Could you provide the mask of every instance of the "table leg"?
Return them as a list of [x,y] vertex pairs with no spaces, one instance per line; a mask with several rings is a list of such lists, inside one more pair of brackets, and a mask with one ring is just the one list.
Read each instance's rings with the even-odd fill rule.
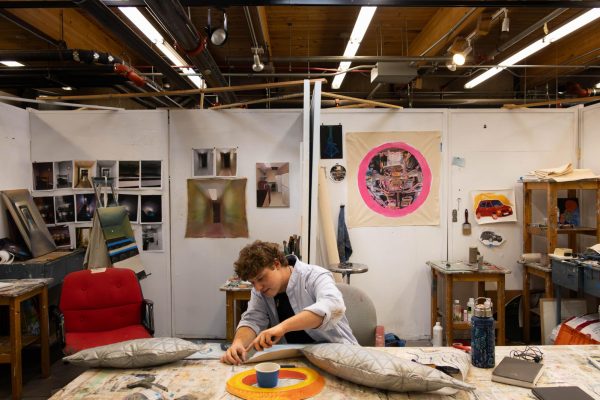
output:
[[505,275],[501,274],[497,281],[497,300],[498,334],[497,341],[498,345],[503,346],[505,343],[505,285]]
[[524,266],[523,273],[523,295],[522,299],[523,325],[523,339],[526,344],[530,344],[530,275],[527,266]]
[[479,297],[485,297],[485,281],[480,281],[478,282],[477,295]]
[[10,364],[11,373],[12,399],[20,399],[22,395],[22,365],[21,352],[22,348],[21,331],[21,317],[20,312],[21,302],[15,298],[11,298],[9,306],[10,334],[10,351],[11,365]]
[[553,296],[554,290],[553,285],[551,272],[549,272],[545,274],[545,297],[550,298],[554,297]]
[[444,322],[446,335],[446,346],[451,346],[453,342],[453,314],[452,309],[453,287],[453,278],[452,274],[448,274],[444,277],[445,281],[445,301]]
[[233,337],[234,327],[233,328],[234,320],[234,305],[233,294],[227,291],[226,296],[226,341],[232,341]]
[[40,328],[41,362],[42,376],[47,378],[50,374],[49,342],[49,326],[48,303],[48,289],[46,285],[40,294]]
[[431,322],[430,333],[433,340],[433,327],[437,321],[437,311],[438,303],[437,305],[438,295],[438,280],[436,271],[431,267],[432,276],[431,293]]

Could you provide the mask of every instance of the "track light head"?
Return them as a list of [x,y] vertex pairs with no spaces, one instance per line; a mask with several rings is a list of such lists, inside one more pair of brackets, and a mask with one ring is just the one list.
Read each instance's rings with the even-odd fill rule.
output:
[[448,60],[446,63],[446,65],[447,69],[453,72],[456,71],[457,67],[457,66],[452,60]]
[[252,66],[253,71],[258,72],[259,72],[263,71],[264,67],[264,64],[262,63],[258,54],[254,54],[253,58],[254,60],[254,62]]
[[211,23],[210,8],[208,11],[208,23],[206,29],[208,35],[212,44],[216,46],[222,46],[226,42],[228,35],[227,20],[227,16],[225,12],[223,12],[223,26],[215,29],[212,28]]
[[503,18],[501,28],[501,32],[509,32],[510,26],[510,20],[508,17],[508,11],[506,11]]

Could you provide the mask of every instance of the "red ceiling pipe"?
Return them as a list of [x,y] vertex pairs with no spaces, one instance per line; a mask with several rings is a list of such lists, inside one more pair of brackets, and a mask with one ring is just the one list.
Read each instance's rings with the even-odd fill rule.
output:
[[566,85],[566,89],[567,93],[575,95],[578,97],[587,97],[594,96],[600,93],[597,89],[593,88],[582,88],[579,83],[575,82],[567,82]]
[[114,66],[114,71],[120,75],[125,77],[131,81],[137,86],[144,87],[146,83],[144,78],[137,74],[132,68],[120,63],[116,63]]

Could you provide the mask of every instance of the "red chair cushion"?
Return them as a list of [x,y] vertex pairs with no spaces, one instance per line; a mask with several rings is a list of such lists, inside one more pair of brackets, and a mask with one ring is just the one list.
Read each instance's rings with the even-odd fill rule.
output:
[[141,323],[142,292],[137,278],[132,270],[119,268],[109,268],[102,272],[93,272],[89,270],[77,271],[69,274],[64,278],[60,302],[60,309],[64,315],[66,335],[76,332],[88,332],[115,331]]
[[69,355],[85,349],[134,339],[147,338],[151,338],[152,337],[142,325],[133,325],[112,330],[100,332],[66,332],[66,344],[64,350],[65,354]]

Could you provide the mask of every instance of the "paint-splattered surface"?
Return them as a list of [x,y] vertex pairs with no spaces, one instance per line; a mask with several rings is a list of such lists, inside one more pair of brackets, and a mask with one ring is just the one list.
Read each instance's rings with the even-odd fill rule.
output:
[[[223,364],[216,360],[195,360],[183,361],[156,368],[134,370],[96,369],[88,370],[54,395],[51,399],[80,399],[103,400],[144,398],[193,400],[224,399],[238,399],[225,391],[226,381],[234,375],[253,366],[247,365],[234,367]],[[477,387],[475,393],[459,392],[445,395],[421,393],[397,393],[387,392],[351,383],[320,371],[326,381],[323,391],[313,398],[331,400],[354,399],[417,399],[421,400],[468,399],[490,400],[495,399],[511,400],[522,399],[534,399],[530,389],[491,382],[491,369],[481,369],[470,367],[463,357],[450,348],[382,348],[381,350],[409,359],[415,359],[423,363],[435,362],[449,364],[454,363],[466,377],[466,381]],[[559,386],[576,385],[596,399],[600,399],[600,371],[587,362],[587,356],[593,354],[600,355],[600,346],[539,346],[544,355],[543,362],[546,366],[537,386]],[[149,374],[155,376],[154,382],[166,387],[166,391],[157,387],[126,389],[127,385]],[[514,349],[522,350],[523,346],[496,346],[496,364]],[[305,359],[284,360],[283,363],[316,369]]]

